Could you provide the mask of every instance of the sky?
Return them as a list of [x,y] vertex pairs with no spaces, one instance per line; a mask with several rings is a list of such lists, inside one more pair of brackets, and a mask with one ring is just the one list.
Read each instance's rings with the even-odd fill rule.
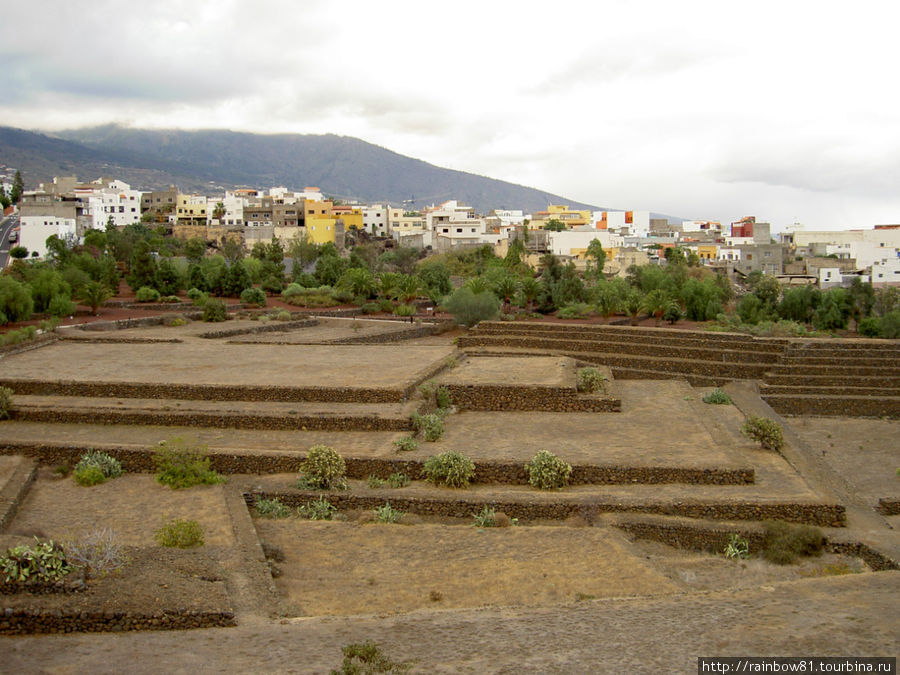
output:
[[331,133],[350,136],[438,165],[522,184],[602,207],[653,211],[688,218],[731,222],[750,214],[780,230],[797,221],[807,229],[839,229],[900,222],[900,58],[895,47],[900,4],[892,1],[818,2],[803,0],[757,1],[752,3],[639,0],[552,1],[456,0],[450,3],[337,0],[156,0],[152,2],[33,0],[4,4],[0,26],[0,124],[43,131],[111,123],[150,128],[217,128],[264,133]]

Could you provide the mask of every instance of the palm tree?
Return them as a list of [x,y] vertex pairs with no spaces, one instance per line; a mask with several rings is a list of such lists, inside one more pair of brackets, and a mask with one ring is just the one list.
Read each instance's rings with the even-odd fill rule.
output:
[[638,314],[639,314],[644,304],[644,297],[638,289],[631,289],[626,296],[624,303],[624,308],[631,318],[631,325],[637,325]]
[[376,291],[376,281],[372,274],[367,270],[362,268],[351,268],[343,276],[341,280],[342,284],[356,296],[361,296],[367,298]]
[[520,285],[518,279],[510,275],[506,275],[497,281],[494,285],[493,291],[503,302],[503,314],[509,314],[511,299],[518,291]]
[[112,293],[107,286],[97,281],[91,281],[84,285],[79,293],[79,299],[90,307],[93,314],[97,314],[99,307],[108,299],[112,297]]
[[534,309],[534,303],[540,294],[541,290],[541,285],[539,281],[532,277],[527,277],[520,283],[520,290],[526,303],[526,310],[528,313],[532,313]]
[[400,275],[396,288],[396,295],[398,299],[405,304],[409,304],[415,300],[418,296],[419,288],[419,281],[417,277],[409,275]]
[[394,295],[394,292],[400,280],[401,276],[399,273],[389,272],[383,272],[378,275],[378,290],[381,295],[385,297],[390,297]]

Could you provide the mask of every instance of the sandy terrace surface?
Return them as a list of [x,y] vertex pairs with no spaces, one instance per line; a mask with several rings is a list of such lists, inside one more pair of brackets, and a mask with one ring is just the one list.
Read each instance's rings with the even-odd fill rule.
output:
[[556,387],[575,387],[575,375],[574,360],[566,357],[477,357],[465,359],[456,367],[440,375],[439,382],[447,384],[478,384],[516,386],[538,385]]
[[419,328],[418,324],[411,324],[407,322],[377,320],[360,318],[354,319],[320,318],[318,325],[285,332],[281,331],[250,334],[228,338],[228,342],[242,343],[316,344],[347,338],[361,338],[394,333],[400,333]]
[[234,385],[271,385],[305,387],[403,387],[450,353],[453,349],[437,347],[351,345],[345,346],[296,345],[292,346],[223,344],[219,340],[173,344],[101,344],[65,342],[3,358],[3,377],[12,379],[43,380],[49,378],[62,381]]
[[5,487],[13,475],[15,471],[20,465],[23,460],[22,456],[0,456],[0,492]]
[[820,452],[824,460],[872,504],[876,504],[880,498],[900,498],[900,476],[895,472],[900,466],[900,420],[886,420],[841,418],[799,417],[789,419],[789,424],[816,452]]

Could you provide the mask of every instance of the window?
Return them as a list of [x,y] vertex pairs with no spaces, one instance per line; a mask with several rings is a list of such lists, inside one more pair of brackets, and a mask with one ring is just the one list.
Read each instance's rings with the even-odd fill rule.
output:
[[458,233],[462,233],[463,229],[461,228],[457,228],[456,231]]

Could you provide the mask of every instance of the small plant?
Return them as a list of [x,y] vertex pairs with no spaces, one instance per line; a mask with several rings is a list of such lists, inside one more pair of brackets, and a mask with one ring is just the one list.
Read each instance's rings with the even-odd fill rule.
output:
[[408,672],[413,664],[403,662],[399,663],[393,661],[383,654],[377,644],[371,641],[367,641],[363,643],[353,643],[342,647],[343,660],[341,668],[330,671],[330,675],[367,675],[381,673],[389,673],[400,675]]
[[765,530],[763,555],[768,561],[781,565],[791,564],[800,556],[820,555],[824,547],[825,537],[820,529],[812,526],[791,524],[783,521],[768,521],[764,523]]
[[266,307],[267,300],[265,292],[259,288],[251,287],[243,290],[240,295],[240,299],[242,304],[262,307]]
[[474,462],[469,458],[456,451],[448,451],[427,459],[424,466],[424,474],[428,480],[438,485],[445,485],[449,487],[463,488],[468,486],[474,476],[475,470]]
[[589,367],[578,369],[576,376],[576,387],[579,392],[588,393],[592,393],[605,391],[607,378],[598,368]]
[[186,519],[175,519],[165,524],[156,531],[155,536],[155,540],[162,546],[168,547],[187,548],[204,545],[204,537],[202,529],[200,525],[196,520]]
[[10,410],[13,404],[13,390],[7,387],[0,387],[0,420],[8,419],[10,416]]
[[156,302],[160,300],[160,293],[154,288],[143,286],[138,289],[135,294],[135,297],[138,303],[152,302]]
[[84,487],[88,487],[103,483],[108,479],[99,468],[94,466],[86,466],[88,467],[76,468],[73,475],[76,484]]
[[428,409],[432,408],[440,410],[445,410],[451,407],[452,401],[449,389],[432,381],[429,381],[420,386],[419,390],[426,403]]
[[745,421],[741,428],[742,433],[752,439],[758,442],[762,448],[776,451],[780,451],[784,444],[782,427],[771,419],[752,416]]
[[417,413],[413,413],[411,420],[416,433],[422,435],[425,440],[429,442],[436,442],[443,436],[444,430],[443,418],[440,414],[432,413],[421,415]]
[[305,505],[298,507],[297,511],[299,516],[310,520],[332,520],[337,509],[327,500],[323,496],[315,500],[307,502]]
[[282,322],[289,321],[292,319],[291,313],[286,310],[281,310],[276,314],[275,319]]
[[277,498],[269,499],[258,497],[254,504],[255,512],[261,517],[273,519],[286,518],[292,516],[292,509],[286,505]]
[[418,447],[418,441],[412,436],[406,436],[392,442],[397,448],[398,451],[402,452],[415,451]]
[[73,542],[68,542],[63,545],[68,562],[72,565],[83,569],[86,578],[101,578],[119,570],[127,564],[128,560],[114,532],[107,528],[100,528]]
[[203,304],[202,317],[202,321],[207,322],[224,322],[227,318],[227,309],[224,301],[219,299],[207,299]]
[[97,451],[89,451],[81,456],[79,461],[74,468],[76,475],[76,481],[79,470],[94,468],[98,469],[102,474],[104,479],[111,478],[116,478],[122,475],[123,471],[121,464],[118,460],[106,453]]
[[410,483],[410,478],[406,474],[397,472],[390,475],[387,480],[389,487],[396,489],[402,488],[408,486]]
[[377,522],[386,523],[398,523],[404,514],[402,511],[393,508],[388,501],[383,506],[375,507],[374,512],[375,518]]
[[41,541],[35,536],[35,543],[31,545],[21,545],[8,549],[5,555],[0,558],[0,574],[4,574],[6,582],[26,582],[30,580],[41,582],[55,582],[70,572],[71,568],[68,562],[63,548],[52,541]]
[[480,512],[473,514],[473,526],[480,528],[496,527],[496,513],[495,509],[488,507],[490,506],[485,505]]
[[537,453],[525,467],[529,477],[528,480],[531,485],[540,489],[557,489],[567,486],[573,467],[549,451],[543,450]]
[[734,533],[729,536],[729,539],[723,551],[725,557],[731,559],[746,559],[749,555],[749,545],[746,539],[745,539]]
[[717,388],[710,392],[709,392],[702,397],[702,402],[709,404],[724,404],[729,405],[733,403],[729,395],[720,389]]
[[368,487],[373,488],[380,488],[384,486],[385,482],[384,480],[374,475],[369,475],[367,479],[367,483]]
[[404,304],[400,304],[393,309],[393,313],[395,316],[406,317],[410,317],[415,315],[417,311],[416,307],[412,305]]
[[315,489],[346,489],[345,477],[346,471],[346,464],[343,458],[331,447],[322,444],[312,446],[309,450],[306,458],[301,465],[301,471],[308,485]]
[[206,454],[206,445],[195,448],[188,446],[184,440],[179,437],[168,441],[163,441],[153,458],[157,469],[157,481],[174,489],[187,488],[200,484],[210,485],[224,482],[225,478],[210,468],[210,459]]
[[185,317],[173,317],[169,316],[164,318],[163,323],[166,327],[179,327],[187,325],[188,321]]

